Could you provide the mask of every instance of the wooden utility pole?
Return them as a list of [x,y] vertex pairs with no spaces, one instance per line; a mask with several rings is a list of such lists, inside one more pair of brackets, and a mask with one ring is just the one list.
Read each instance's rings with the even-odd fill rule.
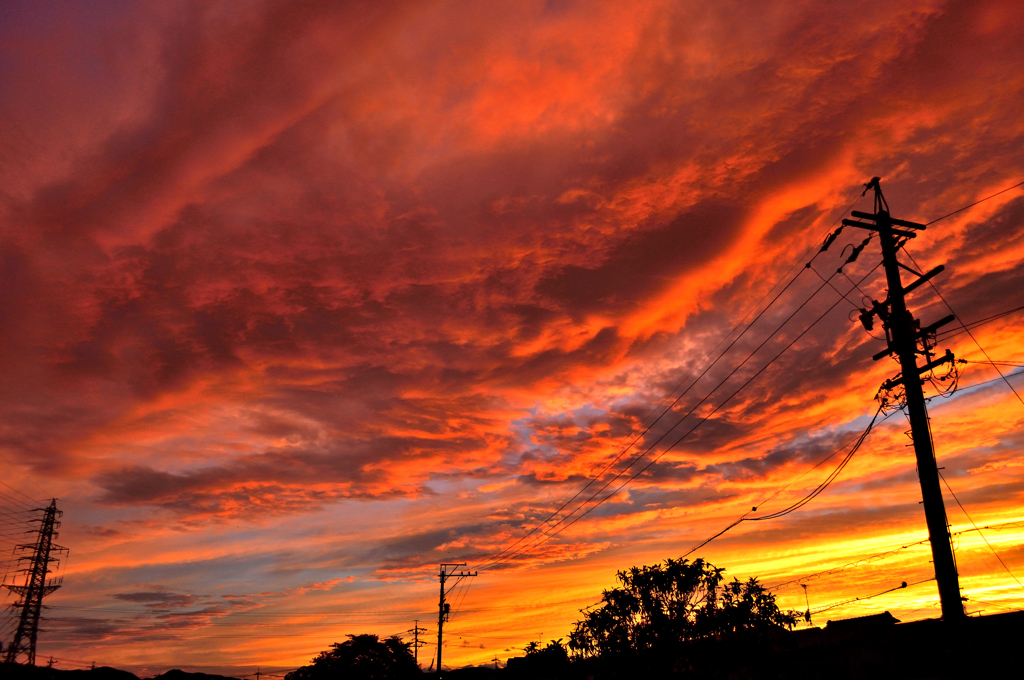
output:
[[455,568],[466,566],[466,563],[442,563],[439,570],[440,588],[438,623],[437,644],[437,671],[439,678],[442,671],[443,629],[443,624],[447,622],[451,606],[445,602],[445,597],[450,588],[446,591],[446,582],[452,578],[456,578],[456,584],[464,578],[477,576],[477,572],[462,572],[448,571]]
[[[955,319],[949,316],[923,329],[907,308],[905,295],[942,271],[942,265],[922,275],[898,261],[897,253],[906,241],[915,237],[917,232],[925,229],[925,225],[892,218],[880,186],[880,178],[876,177],[867,184],[865,191],[875,189],[874,213],[851,212],[857,220],[844,219],[842,224],[874,231],[879,235],[889,295],[883,303],[873,302],[873,308],[862,310],[861,319],[866,329],[871,330],[875,314],[882,320],[888,343],[887,349],[875,355],[876,360],[890,354],[898,358],[902,374],[883,383],[882,390],[889,391],[902,387],[905,397],[904,409],[909,419],[941,606],[943,620],[958,621],[965,618],[957,572],[933,447],[921,376],[944,363],[953,363],[954,357],[948,350],[943,357],[931,359],[936,328]],[[918,277],[904,289],[901,281],[901,268]],[[917,354],[925,355],[926,363],[918,367]]]

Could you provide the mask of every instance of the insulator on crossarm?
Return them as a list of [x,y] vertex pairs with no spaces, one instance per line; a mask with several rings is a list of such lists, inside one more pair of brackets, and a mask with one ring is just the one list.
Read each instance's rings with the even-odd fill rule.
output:
[[839,236],[843,230],[843,226],[840,226],[837,230],[827,235],[825,240],[819,252],[825,252]]
[[851,254],[847,260],[846,260],[845,264],[850,264],[856,261],[859,256],[870,240],[870,237],[864,240],[860,245],[856,246],[852,249]]

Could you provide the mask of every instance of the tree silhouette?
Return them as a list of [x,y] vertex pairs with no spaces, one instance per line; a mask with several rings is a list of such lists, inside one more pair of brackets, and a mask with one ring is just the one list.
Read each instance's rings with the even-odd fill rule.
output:
[[735,580],[722,586],[724,569],[717,568],[701,559],[693,561],[668,559],[663,565],[636,567],[616,574],[621,586],[604,591],[601,604],[585,613],[569,637],[569,648],[576,658],[585,658],[651,651],[667,653],[686,641],[734,636],[745,630],[773,630],[794,625],[796,618],[793,613],[779,611],[773,594],[766,590],[753,578],[745,582]]
[[380,641],[377,635],[364,634],[360,635],[349,635],[346,642],[333,644],[330,650],[322,652],[310,664],[285,675],[285,680],[321,680],[341,678],[350,678],[354,680],[397,680],[419,676],[421,672],[415,662],[410,643],[405,643],[396,635]]
[[562,641],[562,637],[558,639],[550,641],[547,646],[541,647],[540,641],[531,641],[524,648],[527,657],[543,658],[547,663],[555,663],[568,662],[568,652],[566,646]]

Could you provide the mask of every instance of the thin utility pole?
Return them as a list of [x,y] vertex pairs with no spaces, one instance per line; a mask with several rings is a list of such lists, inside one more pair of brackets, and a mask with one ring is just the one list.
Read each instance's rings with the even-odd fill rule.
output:
[[437,642],[437,672],[439,677],[442,671],[443,625],[448,619],[451,606],[444,601],[447,593],[446,586],[447,579],[457,578],[456,584],[464,578],[477,576],[477,572],[461,572],[449,571],[449,568],[453,569],[467,565],[463,563],[441,563],[439,572],[440,588]]
[[428,630],[418,625],[418,620],[414,621],[414,629],[408,632],[413,632],[414,636],[414,641],[413,645],[414,649],[414,658],[417,666],[419,666],[418,659],[418,649],[427,643],[424,641],[420,640],[419,635],[422,632],[426,632]]
[[67,551],[52,541],[59,536],[56,530],[60,525],[59,519],[63,514],[56,506],[55,498],[48,507],[37,509],[43,511],[37,539],[35,543],[16,546],[18,550],[31,551],[31,555],[18,559],[30,562],[29,566],[20,571],[27,574],[24,586],[4,584],[9,590],[22,596],[22,600],[14,605],[15,609],[21,608],[18,624],[13,640],[6,652],[5,661],[9,663],[17,663],[22,660],[27,665],[35,665],[37,635],[43,598],[60,587],[60,581],[46,579],[51,572],[50,564],[57,561],[57,557],[51,557],[52,553]]
[[[874,213],[851,212],[857,220],[844,219],[842,224],[874,231],[879,235],[889,295],[882,303],[873,301],[873,308],[861,310],[861,320],[867,330],[871,330],[875,314],[882,320],[888,343],[887,349],[875,355],[875,361],[891,354],[899,360],[902,374],[884,382],[881,391],[893,392],[902,386],[905,402],[904,409],[909,419],[937,583],[941,602],[942,616],[945,621],[961,621],[965,616],[946,513],[941,492],[921,376],[944,363],[954,364],[954,356],[947,350],[944,356],[932,359],[936,329],[955,319],[951,315],[923,329],[907,308],[904,296],[944,270],[942,265],[922,275],[897,260],[897,253],[906,241],[915,237],[917,232],[925,229],[925,225],[893,218],[880,187],[880,178],[875,177],[866,186],[865,190],[874,189]],[[901,281],[901,268],[918,277],[905,288]],[[919,354],[925,357],[926,363],[918,367],[917,358]],[[893,401],[901,401],[897,395]]]

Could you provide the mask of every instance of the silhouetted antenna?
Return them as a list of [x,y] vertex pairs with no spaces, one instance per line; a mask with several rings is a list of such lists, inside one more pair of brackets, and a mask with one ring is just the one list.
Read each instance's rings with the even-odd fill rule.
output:
[[55,545],[52,541],[59,536],[56,530],[60,525],[58,519],[63,514],[56,506],[56,498],[50,505],[42,510],[44,514],[41,520],[36,543],[16,546],[18,551],[31,551],[31,555],[21,557],[20,561],[28,561],[31,565],[18,571],[26,574],[24,585],[3,584],[6,588],[22,597],[21,601],[12,606],[16,610],[20,609],[17,628],[12,641],[6,652],[5,659],[6,663],[23,663],[35,666],[37,636],[43,598],[61,587],[61,579],[46,579],[51,572],[50,564],[59,561],[52,553],[68,552],[66,548]]
[[[944,364],[950,365],[947,373],[940,381],[951,379],[951,386],[956,384],[955,358],[949,350],[939,357],[933,353],[937,329],[956,319],[952,314],[923,328],[907,308],[905,296],[944,270],[942,264],[923,274],[898,261],[898,251],[920,231],[925,230],[926,225],[892,217],[880,186],[880,178],[874,177],[865,187],[865,192],[874,189],[874,213],[851,211],[852,219],[843,219],[842,225],[866,229],[879,235],[889,293],[882,302],[872,300],[871,309],[861,309],[860,320],[869,333],[874,327],[874,317],[878,316],[886,335],[887,348],[873,356],[876,361],[890,354],[899,361],[902,373],[885,381],[876,396],[882,409],[903,410],[909,419],[931,548],[944,620],[953,621],[965,618],[958,577],[932,442],[922,378]],[[901,279],[901,268],[917,278],[904,288]],[[924,366],[917,365],[918,354],[925,358]]]

